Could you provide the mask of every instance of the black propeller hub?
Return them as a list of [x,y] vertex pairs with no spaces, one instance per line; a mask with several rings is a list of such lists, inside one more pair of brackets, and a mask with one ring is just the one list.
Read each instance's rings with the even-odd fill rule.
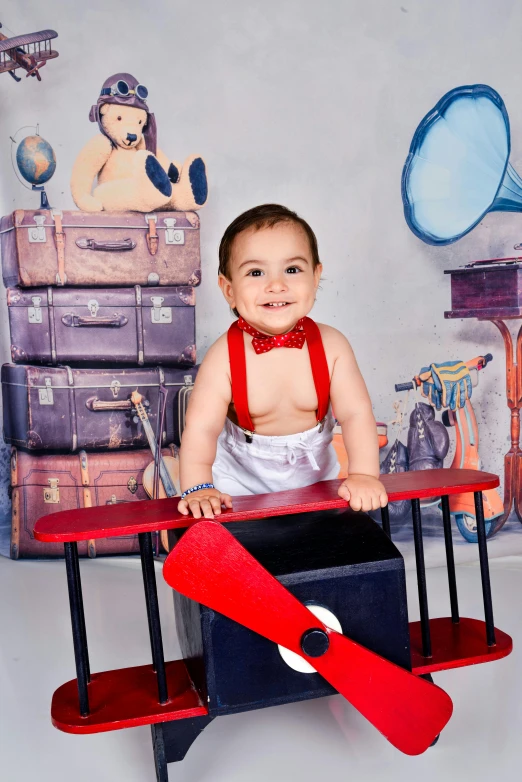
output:
[[325,654],[329,647],[329,639],[327,633],[318,628],[311,628],[304,633],[301,639],[300,644],[302,650],[304,654],[312,658],[321,656]]

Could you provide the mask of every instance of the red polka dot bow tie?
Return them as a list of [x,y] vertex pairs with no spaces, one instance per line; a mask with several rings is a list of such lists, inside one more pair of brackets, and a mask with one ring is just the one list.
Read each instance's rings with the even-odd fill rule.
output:
[[256,354],[265,353],[276,347],[284,347],[301,349],[305,342],[305,334],[303,324],[304,318],[300,319],[292,330],[284,334],[278,335],[268,335],[258,331],[240,317],[238,321],[238,327],[253,337],[252,344]]

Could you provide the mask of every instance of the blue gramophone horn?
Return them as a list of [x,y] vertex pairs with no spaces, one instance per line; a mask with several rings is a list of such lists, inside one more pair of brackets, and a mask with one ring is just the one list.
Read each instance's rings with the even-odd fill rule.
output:
[[402,175],[402,195],[406,220],[411,230],[426,243],[434,245],[445,245],[456,241],[473,229],[489,211],[522,211],[522,180],[508,161],[510,152],[510,134],[509,119],[503,100],[495,90],[486,85],[461,86],[446,93],[420,123],[414,135]]

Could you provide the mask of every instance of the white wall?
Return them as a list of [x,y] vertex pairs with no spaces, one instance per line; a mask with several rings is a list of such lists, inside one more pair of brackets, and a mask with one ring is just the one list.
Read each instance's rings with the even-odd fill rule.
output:
[[[73,208],[68,182],[75,155],[96,130],[87,116],[107,75],[128,70],[150,88],[149,104],[157,116],[160,146],[175,159],[200,151],[206,158],[211,187],[208,205],[202,210],[203,283],[197,297],[198,359],[230,322],[229,311],[216,286],[217,246],[224,228],[238,213],[260,202],[282,202],[308,219],[317,233],[326,276],[313,316],[340,328],[351,339],[370,390],[377,418],[391,419],[394,382],[408,379],[424,364],[493,352],[495,359],[473,397],[481,431],[484,468],[499,473],[508,447],[509,416],[504,400],[504,359],[502,341],[491,324],[444,320],[443,312],[450,307],[449,278],[442,271],[475,259],[511,253],[514,238],[522,241],[522,215],[492,214],[465,239],[448,248],[429,248],[412,235],[404,222],[400,192],[401,171],[415,126],[446,90],[462,84],[485,82],[499,91],[506,103],[512,126],[512,164],[522,172],[522,106],[520,80],[520,40],[522,5],[514,0],[401,0],[402,5],[384,0],[285,0],[200,2],[116,0],[92,0],[82,4],[65,0],[4,0],[1,21],[18,34],[50,27],[57,30],[60,57],[42,70],[42,84],[30,78],[17,85],[7,74],[0,77],[0,204],[4,214],[16,207],[37,207],[37,197],[21,187],[10,168],[10,137],[20,126],[39,123],[41,135],[54,146],[59,164],[47,191],[52,205]],[[2,339],[3,360],[8,360],[6,335]]]

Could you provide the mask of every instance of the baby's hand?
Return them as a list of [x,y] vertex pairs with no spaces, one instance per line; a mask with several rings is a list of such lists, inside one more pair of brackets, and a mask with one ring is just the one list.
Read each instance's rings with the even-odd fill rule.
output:
[[194,518],[213,518],[221,513],[221,504],[228,508],[232,508],[232,500],[230,495],[221,493],[218,489],[212,489],[208,488],[193,492],[178,503],[178,510],[181,514],[186,515],[192,514]]
[[360,474],[352,474],[345,479],[339,488],[338,492],[339,496],[348,501],[352,509],[356,511],[365,511],[376,510],[386,505],[388,501],[386,491],[382,483],[378,479],[368,475]]

